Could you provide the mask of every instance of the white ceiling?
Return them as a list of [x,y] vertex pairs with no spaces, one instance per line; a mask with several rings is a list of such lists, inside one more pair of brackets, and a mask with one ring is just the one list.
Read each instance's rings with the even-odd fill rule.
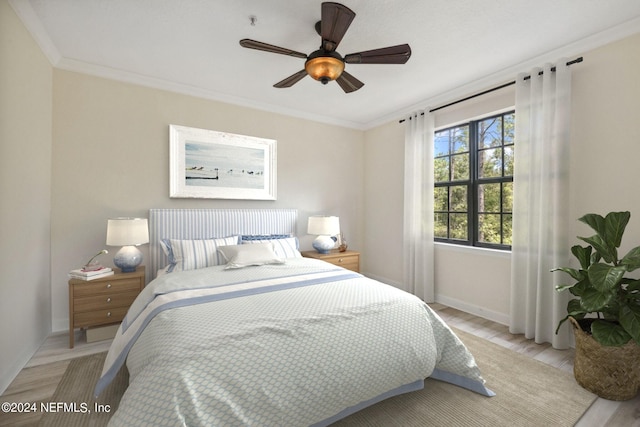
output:
[[[346,69],[366,85],[360,90],[346,95],[335,82],[324,86],[308,77],[288,89],[275,89],[273,84],[304,68],[303,59],[242,48],[238,42],[245,37],[307,53],[317,50],[321,42],[313,26],[320,18],[320,0],[9,0],[54,66],[247,106],[363,129],[400,117],[413,109],[434,106],[433,102],[445,102],[515,77],[516,73],[566,55],[581,54],[587,49],[640,31],[640,0],[421,0],[342,0],[357,15],[337,50],[341,55],[404,43],[410,43],[413,55],[405,65],[347,64]],[[257,18],[255,25],[251,26],[250,15]]]

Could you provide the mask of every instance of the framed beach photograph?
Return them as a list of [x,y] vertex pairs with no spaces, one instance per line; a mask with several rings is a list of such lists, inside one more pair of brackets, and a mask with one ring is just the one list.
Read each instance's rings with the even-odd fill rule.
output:
[[276,200],[276,140],[260,138],[175,125],[170,125],[170,197],[175,198],[253,199],[251,200]]

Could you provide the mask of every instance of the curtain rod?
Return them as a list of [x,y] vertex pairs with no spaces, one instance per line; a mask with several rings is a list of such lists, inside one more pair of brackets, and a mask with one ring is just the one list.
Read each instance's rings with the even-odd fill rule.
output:
[[[452,106],[483,95],[496,91],[509,86],[513,85],[517,82],[515,80],[503,84],[466,97],[449,103],[429,110],[430,113]],[[566,63],[567,66],[583,62],[583,57],[579,57],[575,59]],[[530,75],[524,77],[524,80],[528,80],[532,77]],[[556,71],[556,68],[554,65],[551,69],[552,73]],[[406,119],[401,119],[398,123],[403,123]],[[544,71],[540,71],[537,75],[542,75]],[[420,114],[424,116],[424,112]]]

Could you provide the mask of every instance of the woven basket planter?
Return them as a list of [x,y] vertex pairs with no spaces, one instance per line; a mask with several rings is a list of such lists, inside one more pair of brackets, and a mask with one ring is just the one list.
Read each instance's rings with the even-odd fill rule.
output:
[[574,375],[578,383],[584,388],[605,399],[620,401],[634,398],[640,389],[640,347],[633,340],[621,347],[604,346],[599,343],[590,335],[584,332],[576,320],[571,317],[569,319],[573,327],[576,345],[574,364]]

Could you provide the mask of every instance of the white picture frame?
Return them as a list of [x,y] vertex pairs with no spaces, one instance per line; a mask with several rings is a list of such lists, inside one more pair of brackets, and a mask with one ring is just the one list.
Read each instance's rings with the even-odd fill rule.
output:
[[276,164],[276,140],[255,137],[175,125],[170,125],[170,198],[244,199],[251,200],[276,200],[277,175]]

